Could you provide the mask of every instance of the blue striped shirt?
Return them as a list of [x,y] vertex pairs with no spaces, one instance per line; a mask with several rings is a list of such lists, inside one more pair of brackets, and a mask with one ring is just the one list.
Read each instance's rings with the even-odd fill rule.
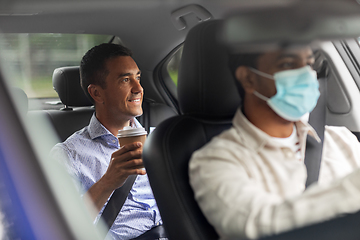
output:
[[[118,139],[100,123],[94,114],[91,119],[89,125],[70,136],[65,142],[56,144],[51,152],[51,156],[59,158],[66,158],[65,164],[70,175],[77,180],[79,191],[83,194],[95,183],[101,178],[108,168],[112,153],[120,148]],[[135,238],[153,227],[162,223],[161,217],[149,183],[147,175],[138,175],[130,192],[121,210],[109,232],[107,239],[121,239],[123,240]],[[141,127],[140,123],[135,118],[132,124],[137,127]],[[103,207],[98,216],[100,216],[104,208]]]

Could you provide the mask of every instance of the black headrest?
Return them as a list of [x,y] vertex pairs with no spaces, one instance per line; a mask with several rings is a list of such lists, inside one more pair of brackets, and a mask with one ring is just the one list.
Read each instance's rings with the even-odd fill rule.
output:
[[84,106],[92,106],[92,103],[85,94],[81,87],[80,82],[80,74],[78,65],[73,67],[63,67],[55,69],[53,75],[52,82],[53,80],[53,86],[55,90],[58,94],[61,101],[64,105],[77,107]]
[[188,114],[206,118],[217,118],[232,117],[236,111],[240,103],[240,97],[231,73],[228,66],[228,56],[226,48],[217,41],[217,31],[221,24],[220,20],[202,22],[190,30],[186,38],[179,70],[178,89],[178,97],[181,113]]

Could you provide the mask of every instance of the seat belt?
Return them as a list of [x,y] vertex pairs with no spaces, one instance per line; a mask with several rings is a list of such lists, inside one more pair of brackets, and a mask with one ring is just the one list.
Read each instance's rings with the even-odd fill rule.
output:
[[307,169],[307,180],[305,186],[308,187],[313,183],[318,181],[321,163],[322,153],[324,138],[325,127],[326,115],[326,98],[327,93],[326,80],[326,70],[322,70],[325,71],[323,76],[319,76],[320,78],[318,79],[319,83],[320,96],[317,105],[311,114],[310,113],[309,122],[315,130],[322,142],[317,142],[314,138],[308,135],[306,145],[305,158],[304,162]]
[[[100,218],[105,222],[109,230],[113,224],[123,205],[136,179],[137,175],[130,175],[125,182],[123,186],[115,190],[109,200]],[[143,114],[140,118],[140,122],[142,122],[143,126],[149,134],[150,128],[150,104],[148,99],[144,99],[143,104],[143,108],[145,112]]]
[[307,169],[307,178],[305,186],[308,187],[313,183],[317,182],[318,180],[321,162],[322,152],[322,148],[323,144],[322,142],[318,143],[313,137],[309,136],[307,136],[306,150],[305,155],[305,165]]
[[137,176],[138,175],[130,175],[122,186],[114,191],[107,204],[105,207],[103,212],[100,218],[101,219],[105,222],[108,229],[109,230],[113,224],[123,205],[134,183]]
[[165,229],[163,225],[159,225],[159,226],[154,227],[143,234],[131,240],[152,240],[162,238],[167,238],[168,235],[167,234]]
[[137,117],[138,120],[149,134],[150,132],[150,114],[151,102],[153,102],[153,101],[147,98],[144,98],[143,101],[142,105],[143,113],[141,116]]
[[150,133],[150,106],[151,108],[150,103],[148,99],[145,99],[143,103],[144,105],[143,110],[144,108],[143,118],[144,116],[143,121],[144,121],[143,124],[144,124],[143,126],[148,133]]

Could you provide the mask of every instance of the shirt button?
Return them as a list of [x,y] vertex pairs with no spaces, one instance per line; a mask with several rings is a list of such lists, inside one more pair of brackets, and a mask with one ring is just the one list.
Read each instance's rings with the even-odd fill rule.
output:
[[115,143],[115,140],[112,140],[112,143]]
[[293,158],[294,156],[293,152],[291,150],[287,149],[283,149],[284,155],[288,158]]

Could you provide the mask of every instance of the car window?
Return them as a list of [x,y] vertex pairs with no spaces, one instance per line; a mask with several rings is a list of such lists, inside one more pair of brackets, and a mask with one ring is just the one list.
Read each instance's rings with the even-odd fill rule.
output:
[[[1,56],[2,63],[6,63],[6,69],[10,70],[11,74],[10,79],[11,85],[23,89],[29,98],[29,110],[37,107],[32,105],[31,99],[48,99],[59,97],[52,87],[52,75],[55,68],[67,66],[75,66],[79,65],[81,59],[85,52],[93,46],[110,41],[111,36],[103,35],[75,34],[36,33],[27,34],[26,32],[19,34],[0,34]],[[47,105],[56,104],[56,101],[46,100]]]
[[178,75],[180,63],[182,55],[183,45],[180,45],[171,52],[165,59],[161,64],[161,76],[159,79],[161,83],[161,84],[165,89],[165,93],[164,97],[170,99],[170,102],[167,103],[173,106],[173,107],[178,108],[177,103],[177,93]]
[[166,65],[167,71],[175,85],[177,86],[178,74],[179,67],[182,54],[183,47],[180,47],[169,59],[169,60]]

